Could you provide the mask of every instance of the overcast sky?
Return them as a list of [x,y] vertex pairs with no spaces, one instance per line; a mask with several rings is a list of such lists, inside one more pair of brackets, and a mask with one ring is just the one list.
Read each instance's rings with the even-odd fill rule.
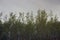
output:
[[0,11],[5,12],[6,12],[6,13],[10,11],[10,12],[13,11],[18,11],[16,12],[23,11],[21,12],[26,11],[31,11],[31,10],[35,11],[39,9],[46,9],[48,11],[52,10],[54,13],[59,15],[60,16],[59,12],[60,14],[60,0],[0,0]]

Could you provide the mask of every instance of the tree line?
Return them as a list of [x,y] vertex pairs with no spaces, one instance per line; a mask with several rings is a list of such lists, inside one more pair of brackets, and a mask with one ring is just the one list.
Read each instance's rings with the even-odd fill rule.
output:
[[[8,19],[7,15],[5,18],[4,16],[4,23],[1,18],[2,12],[0,15],[0,40],[59,40],[60,38],[60,20],[59,22],[57,16],[55,16],[53,17],[51,13],[50,18],[48,14],[45,10],[39,10],[38,9],[37,14],[34,18],[34,16],[33,12],[29,13],[30,12],[26,13],[26,15],[23,13],[19,12],[18,18],[17,16],[15,16],[17,15],[12,12],[10,14]],[[49,19],[49,20],[48,21],[48,19]]]

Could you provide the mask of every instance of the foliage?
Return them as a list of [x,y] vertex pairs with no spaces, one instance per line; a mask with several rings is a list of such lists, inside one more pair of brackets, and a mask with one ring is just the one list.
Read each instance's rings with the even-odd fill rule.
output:
[[[19,17],[17,19],[16,14],[13,14],[13,12],[11,12],[9,18],[8,18],[8,21],[5,20],[3,24],[2,20],[0,19],[0,39],[2,39],[3,38],[4,39],[4,35],[6,35],[5,39],[6,38],[6,40],[59,40],[59,37],[60,37],[60,21],[58,21],[57,16],[54,17],[50,16],[50,20],[48,22],[47,19],[48,19],[48,16],[45,10],[39,10],[37,11],[37,16],[35,16],[36,18],[34,18],[33,12],[30,13],[28,12],[25,16],[24,13],[19,13]],[[0,16],[1,19],[1,16]],[[2,14],[1,14],[2,15]],[[7,34],[7,35],[6,34]]]

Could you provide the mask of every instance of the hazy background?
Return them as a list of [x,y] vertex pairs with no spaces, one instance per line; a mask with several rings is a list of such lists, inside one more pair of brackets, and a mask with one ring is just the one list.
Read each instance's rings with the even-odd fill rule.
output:
[[2,11],[4,13],[8,14],[8,12],[13,12],[11,11],[20,12],[27,12],[33,10],[33,12],[35,12],[39,9],[44,9],[48,11],[52,10],[54,14],[57,14],[60,18],[60,0],[0,0],[0,13]]

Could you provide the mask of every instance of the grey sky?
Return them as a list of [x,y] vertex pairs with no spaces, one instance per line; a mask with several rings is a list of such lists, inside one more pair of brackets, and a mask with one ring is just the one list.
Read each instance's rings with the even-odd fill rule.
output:
[[18,11],[16,12],[23,11],[21,12],[26,11],[31,11],[31,10],[35,11],[39,9],[46,9],[48,11],[52,10],[53,12],[58,14],[60,16],[59,12],[60,14],[60,0],[0,0],[0,11],[5,12],[11,11],[9,12],[14,11]]

